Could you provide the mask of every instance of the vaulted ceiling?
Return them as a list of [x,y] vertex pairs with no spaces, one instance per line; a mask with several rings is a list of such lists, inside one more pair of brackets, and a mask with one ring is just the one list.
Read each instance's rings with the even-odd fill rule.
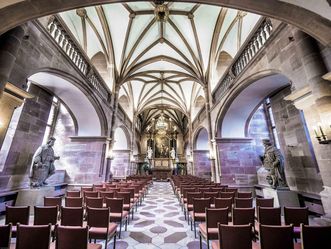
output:
[[[175,113],[179,111],[193,120],[195,115],[201,107],[201,103],[205,96],[204,87],[208,84],[210,90],[213,90],[221,76],[222,70],[221,54],[226,54],[228,59],[234,58],[237,52],[261,16],[241,11],[202,4],[171,2],[166,2],[162,5],[156,5],[152,2],[128,2],[95,6],[59,13],[68,28],[104,78],[110,88],[114,90],[119,87],[119,98],[122,98],[121,104],[126,106],[129,116],[137,115],[148,110],[170,108]],[[147,116],[159,114],[152,111]]]

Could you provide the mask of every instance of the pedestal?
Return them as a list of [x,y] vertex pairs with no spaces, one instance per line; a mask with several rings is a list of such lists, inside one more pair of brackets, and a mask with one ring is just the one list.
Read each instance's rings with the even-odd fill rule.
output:
[[299,198],[298,200],[298,195],[296,192],[292,191],[288,188],[276,189],[270,188],[272,187],[267,187],[259,185],[256,185],[255,188],[260,190],[259,191],[262,195],[262,197],[267,198],[274,198],[274,206],[277,207],[281,207],[282,209],[282,215],[283,213],[283,208],[284,206],[291,207],[300,207]]

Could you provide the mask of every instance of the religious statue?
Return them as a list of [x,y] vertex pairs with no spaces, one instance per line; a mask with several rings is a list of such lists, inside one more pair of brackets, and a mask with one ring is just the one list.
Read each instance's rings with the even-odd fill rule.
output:
[[148,159],[152,159],[153,150],[152,149],[150,146],[148,146],[147,151],[147,157]]
[[54,155],[53,145],[54,145],[56,139],[53,137],[51,137],[46,144],[39,147],[35,153],[33,157],[32,164],[30,172],[30,177],[31,187],[35,188],[40,187],[41,187],[48,184],[45,182],[49,177],[55,173],[55,170],[54,161],[60,159],[60,157]]
[[170,156],[172,160],[175,160],[176,158],[176,153],[174,148],[172,147],[171,151],[170,152]]
[[287,186],[284,169],[284,159],[279,149],[278,149],[274,146],[272,144],[269,139],[263,139],[262,141],[265,148],[265,150],[264,155],[260,157],[263,164],[263,166],[269,173],[266,178],[268,182],[273,188],[282,187],[287,187]]

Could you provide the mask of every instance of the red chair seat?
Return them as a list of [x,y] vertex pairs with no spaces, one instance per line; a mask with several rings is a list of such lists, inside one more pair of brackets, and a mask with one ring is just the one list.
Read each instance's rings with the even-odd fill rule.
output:
[[[89,231],[89,235],[91,238],[98,239],[104,239],[105,235],[107,231],[107,228],[103,227],[90,227]],[[117,224],[115,223],[110,223],[108,229],[108,236],[111,236],[116,232],[117,228]]]
[[130,204],[123,204],[123,208],[126,210],[129,210],[131,206]]
[[[208,228],[209,239],[211,240],[215,240],[218,239],[218,228]],[[204,238],[207,238],[207,228],[206,223],[203,223],[199,224],[199,229],[201,233]]]
[[193,204],[186,204],[186,207],[188,211],[192,211],[193,209]]
[[[91,249],[102,249],[102,245],[93,243],[88,243],[88,247],[86,248]],[[53,242],[50,245],[50,249],[54,249],[56,248],[55,244],[57,243]],[[15,246],[15,244],[11,244],[10,249],[15,249],[16,244]]]
[[193,213],[193,211],[191,211],[190,210],[189,215],[194,218],[195,221],[205,221],[206,215],[205,213]]

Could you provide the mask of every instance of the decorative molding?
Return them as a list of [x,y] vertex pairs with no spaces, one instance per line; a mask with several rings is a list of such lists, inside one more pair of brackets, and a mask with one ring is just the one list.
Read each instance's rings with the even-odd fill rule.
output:
[[71,142],[107,142],[111,141],[111,138],[110,138],[106,136],[72,136],[68,138],[72,139],[71,140]]
[[12,97],[17,98],[18,101],[25,101],[23,100],[27,98],[29,99],[34,97],[33,95],[25,91],[20,88],[16,87],[16,86],[9,82],[7,82],[5,86],[5,93],[9,94]]
[[219,143],[251,143],[253,140],[253,138],[215,138],[216,142]]

